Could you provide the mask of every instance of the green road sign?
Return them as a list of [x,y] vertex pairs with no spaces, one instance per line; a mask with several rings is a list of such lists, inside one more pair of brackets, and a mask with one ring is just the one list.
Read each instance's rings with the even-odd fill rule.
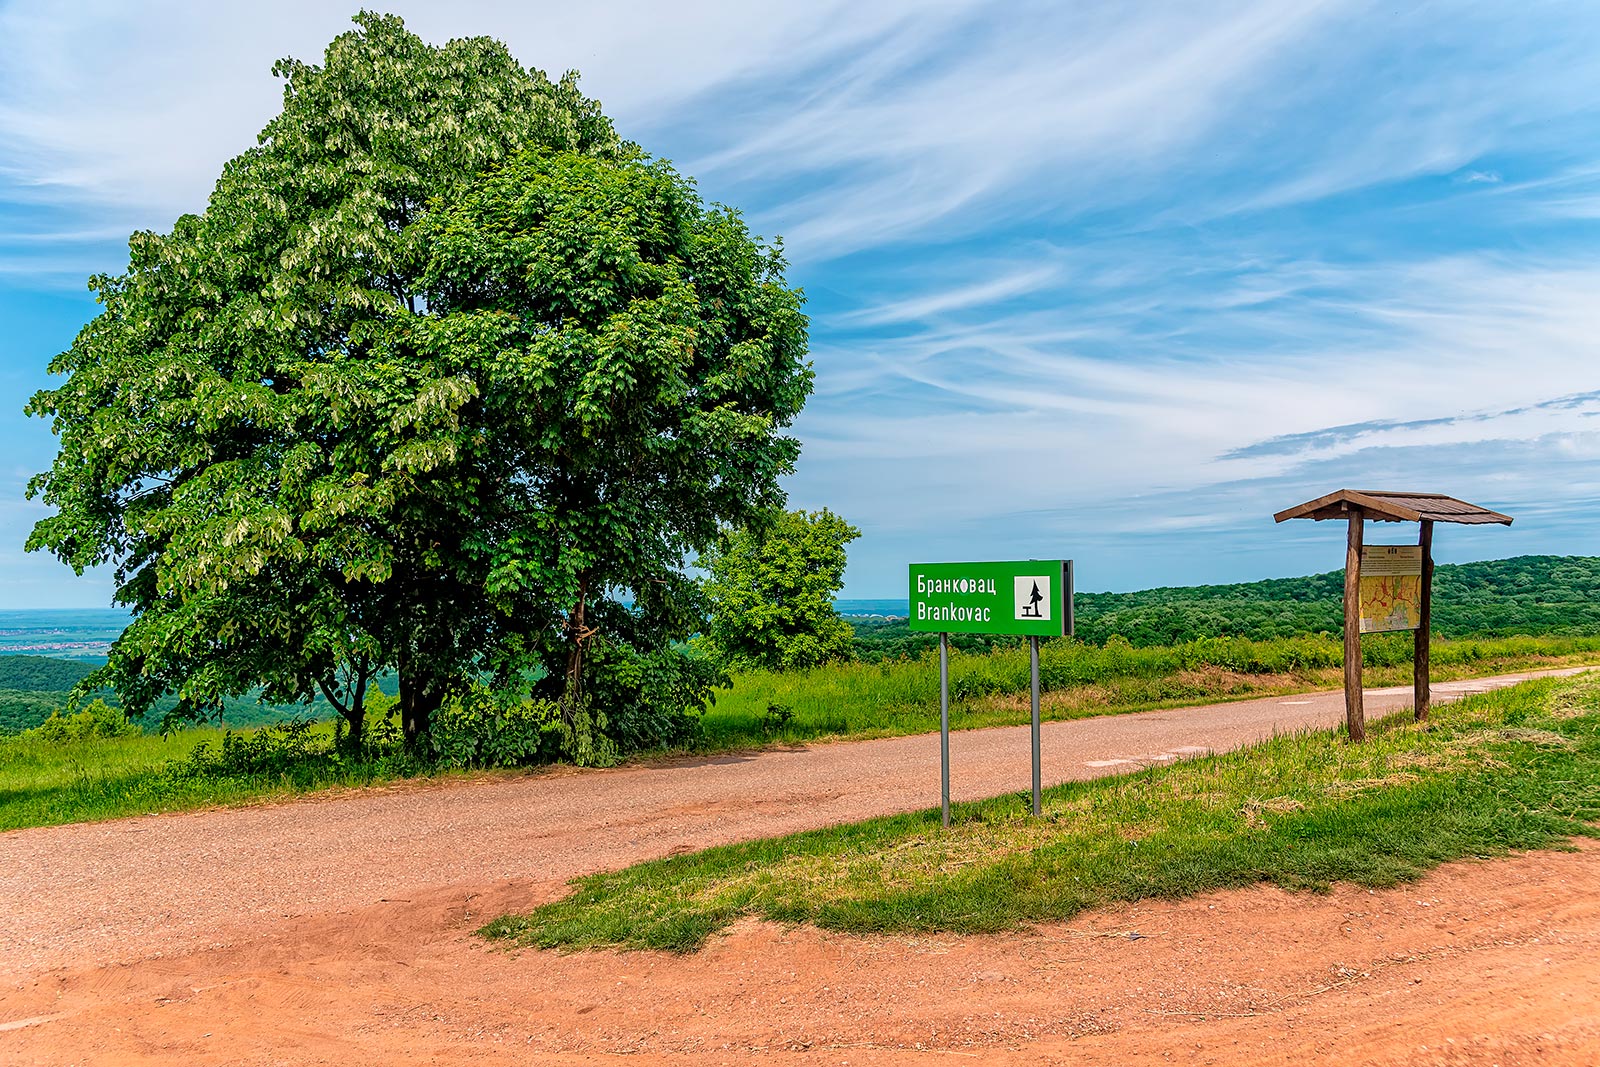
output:
[[1058,560],[913,564],[909,567],[909,628],[914,631],[1014,635],[1049,637],[1071,633],[1071,562]]

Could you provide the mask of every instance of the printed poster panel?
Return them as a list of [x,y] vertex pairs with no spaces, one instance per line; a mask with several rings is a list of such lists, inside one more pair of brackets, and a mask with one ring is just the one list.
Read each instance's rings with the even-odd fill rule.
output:
[[1415,630],[1420,626],[1422,549],[1419,545],[1383,546],[1365,546],[1362,551],[1359,597],[1360,633],[1367,633]]

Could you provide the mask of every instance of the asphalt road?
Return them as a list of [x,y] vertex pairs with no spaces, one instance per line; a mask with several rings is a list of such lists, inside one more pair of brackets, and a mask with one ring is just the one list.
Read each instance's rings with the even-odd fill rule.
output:
[[[863,742],[833,743],[592,771],[561,770],[519,777],[402,785],[244,807],[15,831],[0,836],[0,975],[36,974],[50,968],[128,962],[255,933],[283,918],[341,912],[442,889],[513,881],[547,888],[546,897],[573,876],[682,851],[938,805],[940,739],[934,734]],[[1329,726],[1343,720],[1342,695],[1336,691],[1044,724],[1042,773],[1047,784],[1106,775],[1245,745],[1280,733]],[[1028,789],[1030,780],[1029,735],[1026,726],[955,732],[952,738],[952,793],[958,801]],[[1512,684],[1539,674],[1575,674],[1571,669],[1434,684],[1437,703]],[[1366,691],[1368,720],[1409,707],[1410,686]]]

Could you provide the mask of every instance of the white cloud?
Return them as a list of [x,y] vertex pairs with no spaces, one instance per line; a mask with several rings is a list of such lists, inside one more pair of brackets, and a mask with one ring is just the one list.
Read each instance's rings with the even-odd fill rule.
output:
[[[674,158],[715,196],[745,207],[760,232],[784,234],[796,278],[812,292],[819,392],[799,425],[808,449],[794,487],[796,504],[832,506],[869,530],[855,557],[904,560],[912,544],[1014,539],[1017,552],[1072,537],[1138,538],[1149,500],[1162,499],[1169,526],[1215,530],[1291,502],[1294,485],[1366,477],[1512,492],[1516,478],[1555,498],[1589,485],[1596,419],[1575,408],[1532,408],[1548,398],[1600,387],[1600,260],[1574,243],[1600,209],[1595,153],[1600,25],[1585,3],[1521,9],[1454,3],[1416,9],[1363,2],[1126,5],[950,2],[516,5],[510,3],[392,4],[428,40],[486,32],[552,74],[574,66],[628,135]],[[36,3],[0,5],[0,197],[28,210],[0,216],[0,285],[79,284],[114,238],[200,206],[224,160],[247,147],[280,103],[270,63],[286,53],[314,62],[348,15],[308,0],[256,5]],[[1336,198],[1406,180],[1435,186],[1459,208],[1416,223],[1420,250],[1401,231],[1418,219],[1414,200],[1341,216]],[[1523,224],[1554,219],[1570,243],[1548,250]],[[1490,213],[1518,222],[1516,232],[1487,233]],[[1371,422],[1361,434],[1314,435],[1314,431]],[[1300,434],[1305,448],[1251,449]]]
[[[0,167],[13,189],[46,203],[76,198],[124,209],[127,217],[164,228],[172,215],[200,208],[223,162],[254,144],[255,134],[279,108],[282,84],[270,76],[271,63],[287,54],[316,63],[330,38],[350,28],[350,10],[308,0],[251,5],[185,3],[168,0],[136,6],[101,1],[76,4],[13,4],[0,9]],[[484,33],[505,40],[520,60],[558,74],[569,67],[582,70],[586,92],[599,96],[630,133],[672,111],[690,97],[739,77],[790,70],[889,31],[913,12],[936,21],[950,4],[889,3],[858,6],[836,1],[778,7],[718,0],[670,5],[623,3],[517,5],[468,0],[444,7],[410,0],[386,5],[429,41]]]
[[[1243,526],[1306,495],[1364,479],[1397,488],[1440,488],[1464,496],[1581,498],[1600,478],[1569,473],[1600,445],[1600,401],[1536,405],[1600,387],[1600,264],[1513,266],[1491,259],[1455,257],[1413,266],[1310,270],[1325,287],[1337,285],[1339,314],[1356,322],[1300,320],[1300,335],[1285,332],[1278,346],[1253,353],[1229,347],[1165,358],[1144,338],[1124,333],[1125,359],[1089,357],[1051,334],[1049,315],[1034,311],[963,328],[937,328],[873,344],[871,372],[857,371],[854,407],[847,392],[801,422],[807,457],[795,482],[797,497],[827,498],[843,515],[867,520],[882,545],[900,547],[932,531],[982,526],[1003,538],[995,553],[1025,550],[1005,538],[1151,533],[1144,497],[1161,496],[1174,529]],[[1223,336],[1260,315],[1253,306],[1170,295],[1171,304],[1144,313],[1202,319],[1201,332]],[[1250,446],[1280,436],[1369,421],[1375,428],[1298,448],[1250,454]],[[1378,340],[1356,349],[1342,339],[1368,326]],[[1098,314],[1091,306],[1057,313],[1059,321]],[[916,386],[893,393],[882,377]],[[881,498],[884,485],[895,486],[892,508]],[[1228,485],[1258,487],[1243,497]],[[1559,464],[1561,485],[1548,484]]]
[[[538,6],[468,0],[445,7],[412,1],[389,5],[429,40],[479,33],[502,37],[522,60],[555,72],[575,66],[630,136],[680,155],[685,167],[751,210],[764,232],[783,232],[798,263],[897,241],[973,233],[1018,214],[1060,218],[1151,199],[1150,219],[1189,218],[1288,204],[1417,173],[1455,171],[1526,115],[1516,136],[1548,141],[1563,135],[1557,122],[1600,94],[1600,69],[1579,61],[1600,38],[1593,28],[1532,39],[1521,19],[1480,9],[1398,13],[1357,0],[1224,5],[995,5],[963,0],[765,5],[712,0],[668,6],[622,2]],[[165,227],[178,211],[198,209],[224,160],[245,149],[278,106],[281,87],[267,72],[282,54],[316,61],[329,38],[349,27],[346,12],[306,0],[263,6],[211,5],[164,0],[134,8],[101,0],[77,5],[13,4],[0,10],[0,168],[13,195],[44,203],[89,202],[120,225]],[[1535,78],[1526,52],[1504,47],[1508,40],[1539,50]],[[1385,79],[1383,92],[1359,91],[1372,78]],[[1396,77],[1408,63],[1427,75]]]
[[1208,8],[1169,4],[1128,16],[1125,8],[1028,8],[1019,18],[973,20],[939,42],[942,50],[910,48],[906,40],[891,40],[814,87],[801,106],[759,115],[722,150],[691,161],[697,174],[735,173],[739,182],[786,173],[815,174],[817,189],[767,213],[778,218],[798,258],[837,254],[919,234],[938,223],[948,233],[970,233],[984,226],[1024,182],[1034,212],[1123,202],[1153,173],[1168,171],[1189,151],[1207,142],[1296,40],[1305,39],[1339,4],[1271,4]]
[[918,321],[950,312],[984,306],[1038,291],[1061,279],[1061,269],[1057,265],[1046,264],[1021,267],[987,279],[879,305],[843,316],[841,322],[861,326],[877,326]]

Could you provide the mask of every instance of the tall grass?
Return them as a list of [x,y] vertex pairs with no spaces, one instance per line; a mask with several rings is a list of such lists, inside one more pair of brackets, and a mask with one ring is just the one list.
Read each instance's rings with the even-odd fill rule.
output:
[[169,760],[184,759],[201,742],[219,743],[223,731],[215,729],[190,729],[164,737],[144,734],[111,738],[87,738],[57,743],[26,734],[0,739],[0,830],[110,817],[167,809],[174,806],[169,786],[161,781],[162,766]]
[[[1321,635],[1259,641],[1242,638],[1206,638],[1174,646],[1136,648],[1116,637],[1102,647],[1061,638],[1042,644],[1040,659],[1044,717],[1055,719],[1338,686],[1342,668],[1342,641]],[[931,653],[918,658],[877,663],[840,663],[789,673],[742,672],[703,717],[704,743],[708,748],[728,748],[774,740],[908,735],[938,729],[938,655]],[[1029,651],[1023,646],[974,655],[952,652],[950,674],[956,728],[1025,722],[1025,707],[1016,698],[1029,690]],[[1546,637],[1435,640],[1431,660],[1435,681],[1504,670],[1594,662],[1600,655],[1600,637]],[[1367,685],[1393,685],[1409,680],[1412,652],[1410,633],[1363,638]],[[768,709],[776,705],[790,712],[782,727],[775,729]]]
[[[0,738],[0,831],[236,803],[339,786],[359,786],[420,773],[415,762],[354,759],[326,753],[265,774],[194,773],[192,755],[203,745],[214,751],[223,748],[224,729],[194,728],[167,735],[139,734],[121,737],[50,741],[32,733]],[[333,733],[331,723],[313,725],[312,732],[324,741]],[[239,731],[234,738],[255,737],[259,731]]]

